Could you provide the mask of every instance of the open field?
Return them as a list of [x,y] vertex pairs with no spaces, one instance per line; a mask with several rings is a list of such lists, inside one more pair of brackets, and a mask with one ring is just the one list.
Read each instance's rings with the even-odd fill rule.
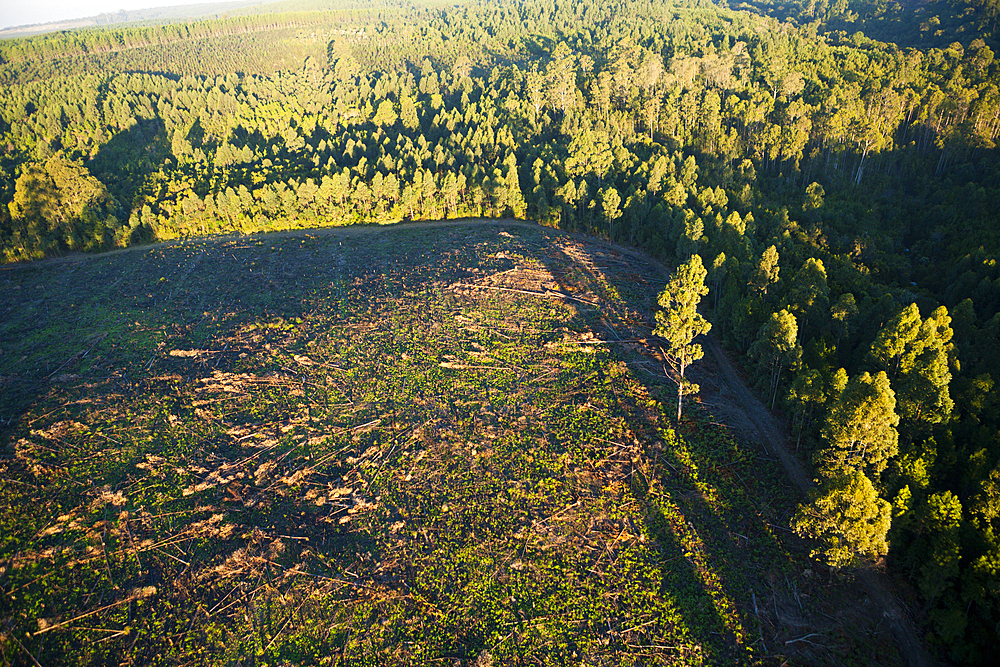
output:
[[358,234],[349,230],[192,243],[0,270],[0,650],[4,664],[439,664],[443,665],[794,664],[898,664],[901,660],[876,608],[855,585],[811,570],[799,542],[785,530],[797,494],[777,461],[725,404],[727,393],[707,359],[698,371],[705,405],[690,405],[681,429],[671,428],[675,389],[648,338],[652,310],[665,278],[654,265],[558,231],[522,225],[467,225],[433,227],[415,225]]

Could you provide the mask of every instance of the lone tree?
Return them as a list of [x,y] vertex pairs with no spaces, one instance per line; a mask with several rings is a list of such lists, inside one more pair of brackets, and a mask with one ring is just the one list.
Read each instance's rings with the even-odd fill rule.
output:
[[667,342],[667,353],[676,360],[679,370],[677,418],[679,424],[682,411],[682,400],[684,393],[695,393],[698,389],[697,385],[688,383],[685,377],[686,368],[693,362],[703,357],[702,347],[692,341],[699,335],[707,333],[712,326],[697,310],[701,297],[709,292],[704,283],[707,273],[698,254],[693,254],[688,261],[679,267],[658,298],[660,309],[655,315],[657,325],[653,333]]

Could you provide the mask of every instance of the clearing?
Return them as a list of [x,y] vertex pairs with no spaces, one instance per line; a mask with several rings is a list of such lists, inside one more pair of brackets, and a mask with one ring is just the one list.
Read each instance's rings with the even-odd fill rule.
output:
[[558,231],[524,224],[465,222],[198,241],[2,269],[0,278],[0,650],[4,664],[439,664],[443,665],[588,664],[903,664],[881,609],[859,583],[812,571],[801,543],[786,529],[798,495],[769,444],[760,442],[760,416],[732,396],[746,389],[718,353],[691,368],[704,391],[678,431],[671,427],[675,388],[648,337],[657,294],[665,280],[660,267],[625,251]]

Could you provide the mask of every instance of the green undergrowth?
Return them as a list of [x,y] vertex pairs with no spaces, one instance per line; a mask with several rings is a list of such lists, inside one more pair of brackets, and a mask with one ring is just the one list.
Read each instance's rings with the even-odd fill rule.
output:
[[[0,402],[0,650],[4,664],[147,664],[516,665],[779,664],[794,654],[800,663],[893,662],[893,649],[879,630],[829,614],[840,590],[816,580],[786,528],[793,503],[778,465],[694,404],[679,429],[670,424],[672,386],[643,344],[663,276],[637,259],[543,228],[470,225],[195,243],[0,272],[1,397]],[[823,614],[833,620],[811,639],[792,642]]]

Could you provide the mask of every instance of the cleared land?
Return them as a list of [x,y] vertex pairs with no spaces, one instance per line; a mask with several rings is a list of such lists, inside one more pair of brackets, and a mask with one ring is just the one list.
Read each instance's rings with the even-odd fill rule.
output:
[[681,430],[670,427],[674,386],[649,337],[651,312],[664,279],[658,267],[558,231],[522,225],[462,224],[231,239],[170,246],[0,270],[0,590],[0,650],[6,663],[323,664],[783,664],[900,663],[879,609],[856,585],[814,573],[786,528],[797,492],[733,405],[709,360],[701,363],[702,407],[690,406]]

